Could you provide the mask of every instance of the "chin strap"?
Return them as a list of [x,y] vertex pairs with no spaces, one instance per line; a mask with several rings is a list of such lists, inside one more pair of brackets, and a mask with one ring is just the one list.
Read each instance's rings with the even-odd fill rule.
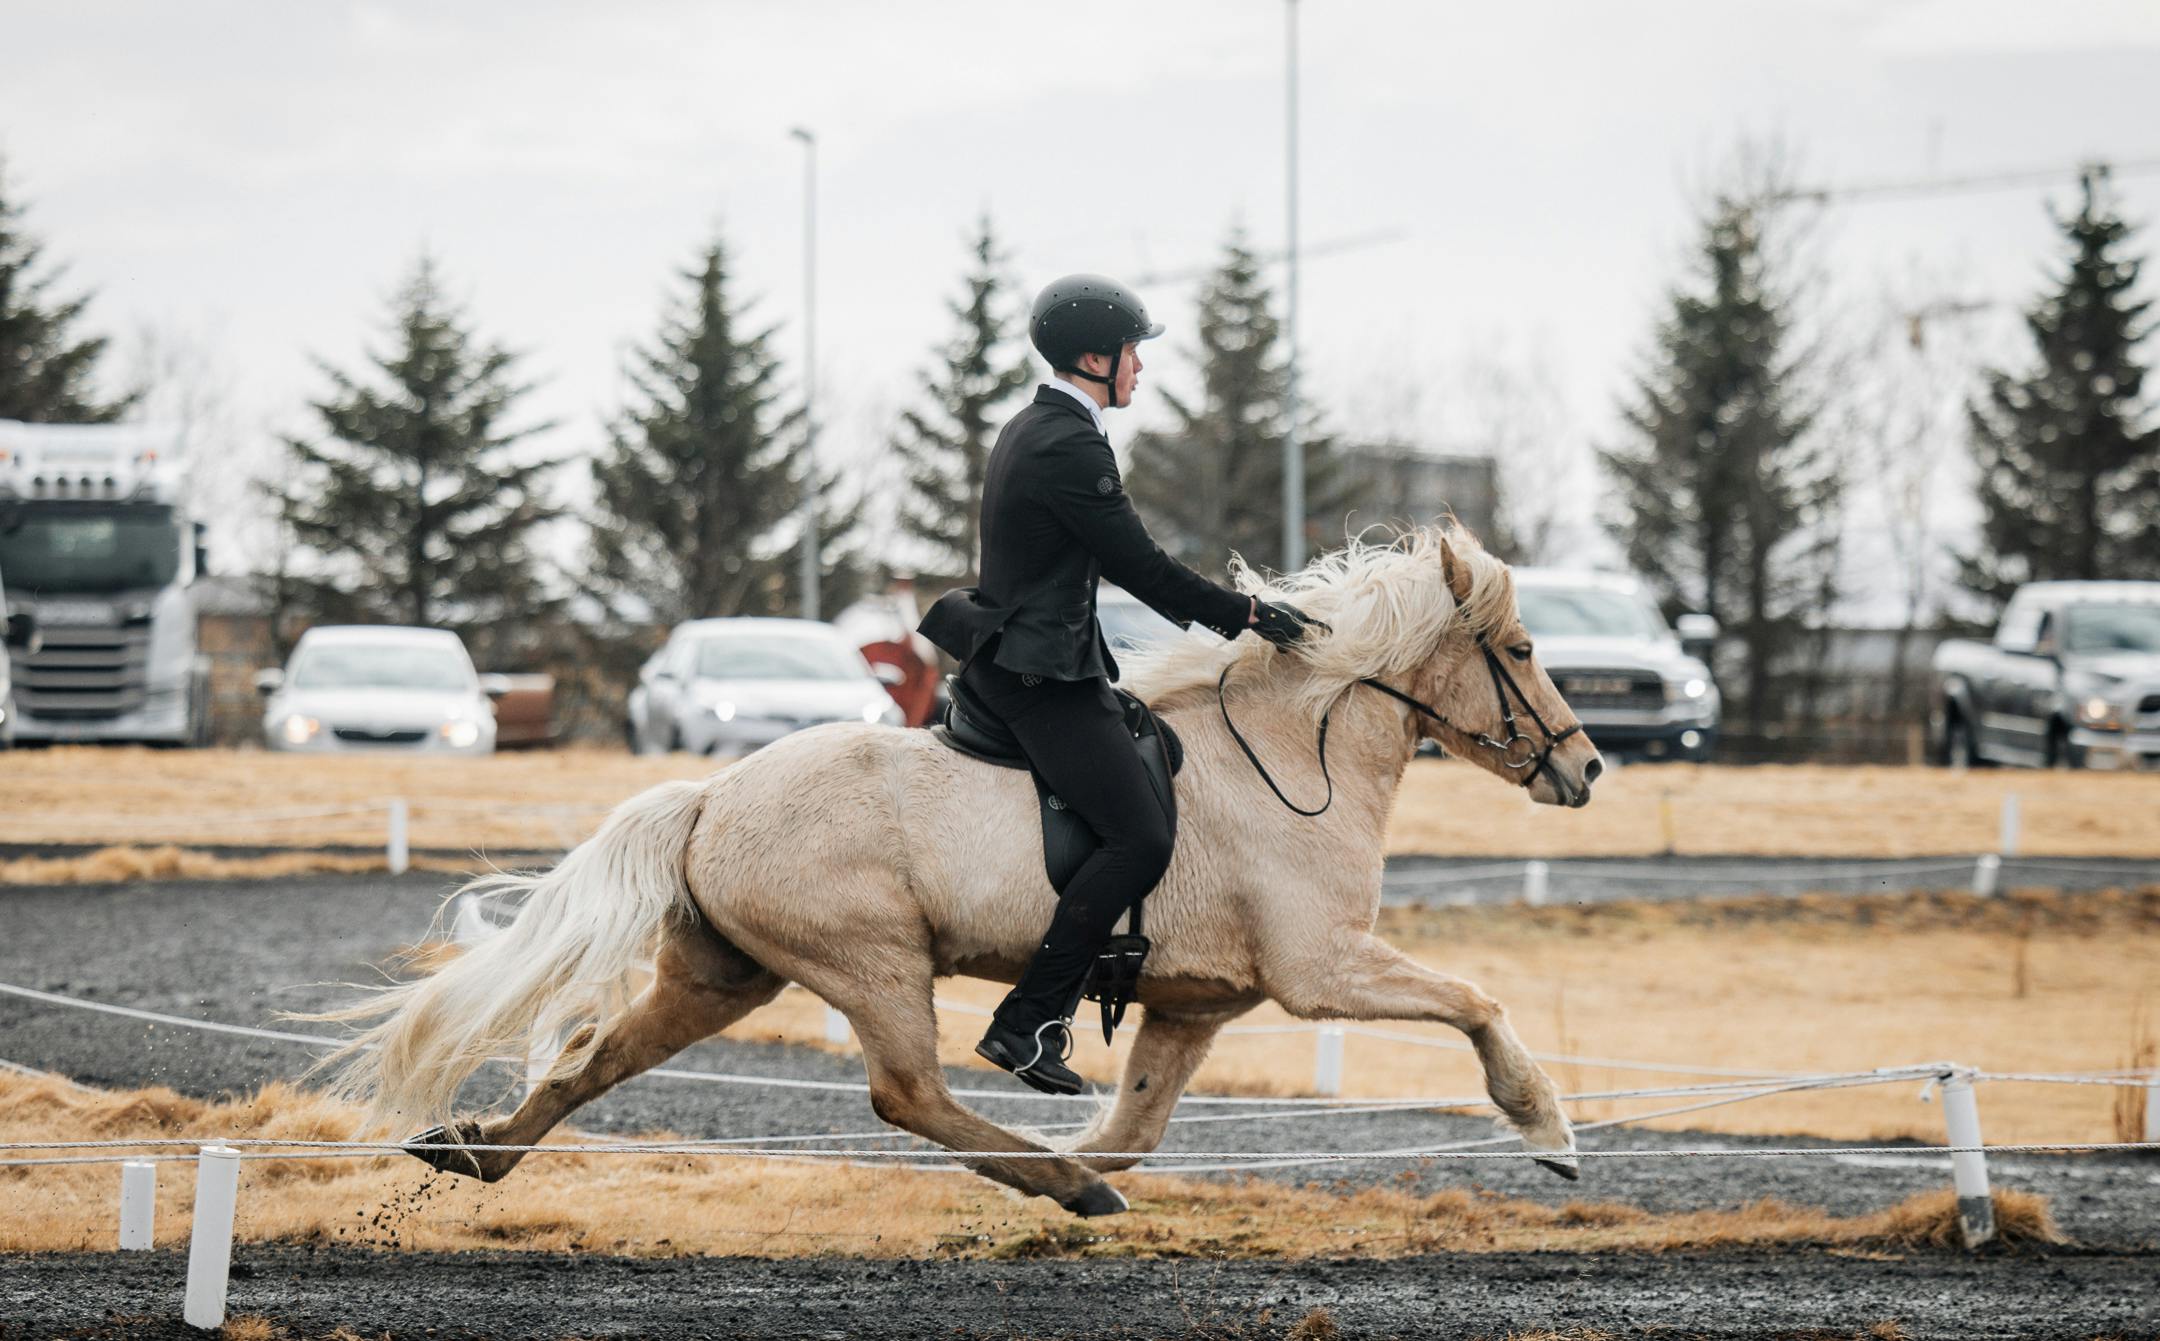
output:
[[1078,377],[1105,386],[1110,392],[1110,408],[1116,408],[1116,384],[1122,361],[1123,344],[1109,354],[1111,361],[1109,375],[1105,377],[1074,367],[1058,370],[1071,376]]

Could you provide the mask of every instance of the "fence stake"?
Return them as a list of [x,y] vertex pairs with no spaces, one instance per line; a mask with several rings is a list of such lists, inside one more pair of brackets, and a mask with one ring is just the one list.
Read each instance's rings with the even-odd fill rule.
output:
[[240,1160],[237,1151],[224,1146],[202,1146],[199,1156],[183,1317],[187,1325],[206,1330],[220,1327],[224,1323]]
[[478,897],[461,893],[453,897],[450,923],[453,942],[465,946],[474,945],[488,938],[497,929],[482,910]]
[[844,1045],[850,1040],[850,1027],[847,1017],[841,1012],[829,1005],[825,1007],[824,1035],[827,1042],[836,1045]]
[[1315,1094],[1325,1097],[1339,1096],[1343,1089],[1345,1032],[1341,1025],[1323,1024],[1316,1031],[1316,1044],[1314,1078]]
[[2144,1094],[2143,1140],[2149,1143],[2160,1142],[2160,1073],[2147,1079]]
[[1999,852],[2003,857],[2017,856],[2020,837],[2020,798],[2017,792],[2008,792],[2003,797],[2000,817]]
[[1547,902],[1549,890],[1549,865],[1546,861],[1533,859],[1525,862],[1523,895],[1525,903],[1530,906],[1542,906]]
[[1998,891],[2001,858],[1995,854],[1984,854],[1977,858],[1973,879],[1973,891],[1976,896],[1985,898],[1994,896]]
[[156,1164],[145,1160],[130,1160],[122,1165],[121,1180],[118,1247],[124,1251],[149,1250],[153,1247],[156,1186]]
[[[1954,1184],[1962,1238],[1967,1249],[1977,1249],[1995,1238],[1994,1213],[1984,1155],[1977,1152],[1952,1154]],[[1948,1143],[1952,1146],[1980,1147],[1982,1138],[1970,1071],[1960,1069],[1943,1078],[1943,1107]]]
[[409,814],[408,802],[402,796],[388,801],[387,865],[391,875],[402,875],[409,869],[409,848],[408,844]]

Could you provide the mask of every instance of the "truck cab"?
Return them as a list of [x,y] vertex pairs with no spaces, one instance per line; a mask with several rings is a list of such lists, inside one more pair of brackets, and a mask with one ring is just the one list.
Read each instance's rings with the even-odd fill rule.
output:
[[189,588],[202,570],[201,528],[188,520],[182,505],[178,432],[141,425],[43,425],[0,421],[0,571],[7,608],[36,629],[7,647],[14,702],[14,737],[17,744],[108,741],[180,745],[200,743],[208,730],[208,665],[197,649],[195,608]]

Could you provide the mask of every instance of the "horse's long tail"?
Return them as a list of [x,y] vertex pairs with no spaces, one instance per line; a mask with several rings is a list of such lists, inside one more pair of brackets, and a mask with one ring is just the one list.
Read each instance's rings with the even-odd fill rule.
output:
[[689,895],[683,872],[685,848],[699,812],[704,782],[676,781],[651,788],[617,807],[598,831],[543,875],[486,875],[469,882],[460,893],[524,893],[522,908],[508,928],[471,946],[429,975],[383,989],[356,1006],[311,1018],[376,1022],[322,1062],[337,1071],[333,1092],[365,1103],[370,1132],[446,1120],[461,1085],[491,1057],[526,1058],[535,1039],[552,1038],[573,1022],[592,1021],[596,1028],[580,1031],[562,1057],[565,1064],[581,1065],[599,1034],[626,1009],[641,963],[651,956],[669,919],[689,915]]

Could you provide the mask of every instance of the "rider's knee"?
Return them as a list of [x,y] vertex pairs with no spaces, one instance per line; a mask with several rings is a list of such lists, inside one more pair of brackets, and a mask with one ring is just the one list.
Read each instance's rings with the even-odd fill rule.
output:
[[1145,877],[1151,883],[1160,879],[1170,863],[1175,841],[1175,824],[1169,817],[1158,812],[1134,826],[1126,837],[1128,860],[1136,873]]

